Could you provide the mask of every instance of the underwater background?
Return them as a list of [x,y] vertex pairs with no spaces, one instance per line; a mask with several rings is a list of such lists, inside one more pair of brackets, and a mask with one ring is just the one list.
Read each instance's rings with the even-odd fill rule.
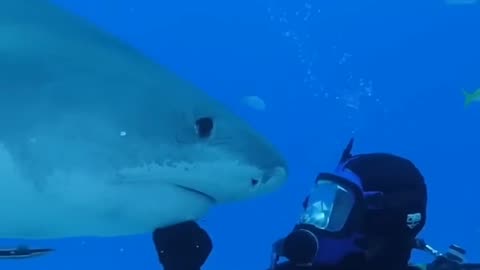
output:
[[[309,190],[317,173],[334,168],[343,148],[352,136],[356,139],[354,153],[384,151],[403,155],[415,162],[425,175],[429,188],[429,208],[427,224],[421,236],[442,252],[453,242],[467,248],[467,261],[480,262],[480,213],[479,208],[480,176],[480,102],[465,108],[463,90],[472,91],[480,87],[480,4],[435,0],[376,1],[370,0],[251,0],[233,1],[211,0],[179,0],[171,1],[149,0],[54,0],[59,4],[91,20],[99,26],[127,41],[182,77],[192,82],[223,102],[251,123],[277,145],[289,161],[291,174],[288,183],[277,192],[249,201],[216,207],[201,223],[209,232],[214,242],[214,249],[204,268],[208,270],[231,269],[265,269],[269,266],[271,243],[289,232],[297,219],[303,198]],[[131,237],[20,242],[13,240],[0,240],[2,246],[25,244],[35,247],[54,247],[57,251],[50,255],[28,260],[0,261],[0,269],[29,269],[42,270],[65,269],[161,269],[149,235]],[[428,255],[415,253],[414,260],[422,262],[430,260]]]

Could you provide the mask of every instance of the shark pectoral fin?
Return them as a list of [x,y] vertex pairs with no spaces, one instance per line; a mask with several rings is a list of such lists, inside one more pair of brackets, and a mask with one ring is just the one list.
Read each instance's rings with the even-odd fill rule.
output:
[[23,259],[35,257],[48,254],[54,251],[54,250],[49,248],[35,249],[31,249],[27,247],[17,247],[19,248],[5,249],[1,249],[0,252],[0,259]]

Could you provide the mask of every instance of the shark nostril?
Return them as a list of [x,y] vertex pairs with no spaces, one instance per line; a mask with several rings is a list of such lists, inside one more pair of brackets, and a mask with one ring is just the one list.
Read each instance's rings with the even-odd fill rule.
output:
[[251,179],[251,183],[252,187],[253,187],[257,186],[260,182],[258,179],[252,178]]

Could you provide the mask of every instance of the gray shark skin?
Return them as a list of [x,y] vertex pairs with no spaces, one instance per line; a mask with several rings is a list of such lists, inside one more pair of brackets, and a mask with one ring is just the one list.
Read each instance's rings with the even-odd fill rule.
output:
[[[120,40],[78,17],[45,0],[0,0],[0,238],[24,238],[29,239],[92,236],[103,237],[149,233],[155,228],[204,217],[214,205],[249,199],[275,190],[283,184],[288,176],[286,162],[273,146],[246,123],[218,102],[194,86],[180,79]],[[209,120],[213,120],[213,127],[209,129]]]

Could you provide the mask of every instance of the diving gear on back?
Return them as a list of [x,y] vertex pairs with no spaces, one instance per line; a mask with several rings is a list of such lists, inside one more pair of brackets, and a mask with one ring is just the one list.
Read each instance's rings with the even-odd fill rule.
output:
[[466,263],[466,250],[457,245],[450,245],[449,249],[444,253],[440,252],[429,245],[422,239],[416,239],[414,243],[414,248],[420,250],[427,252],[434,256],[434,260],[432,263],[424,265],[411,265],[415,267],[420,270],[480,270],[480,263]]

